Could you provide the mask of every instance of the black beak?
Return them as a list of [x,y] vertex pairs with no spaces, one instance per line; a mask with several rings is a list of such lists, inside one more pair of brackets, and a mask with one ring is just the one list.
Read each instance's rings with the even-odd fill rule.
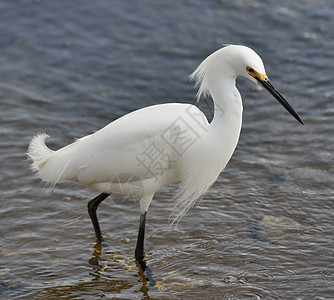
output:
[[295,117],[295,119],[299,121],[300,123],[304,125],[303,121],[301,119],[297,113],[292,107],[284,98],[274,87],[270,82],[269,79],[262,80],[261,78],[257,77],[256,78],[256,79],[262,87],[264,87],[269,93],[275,97],[278,101],[291,115]]

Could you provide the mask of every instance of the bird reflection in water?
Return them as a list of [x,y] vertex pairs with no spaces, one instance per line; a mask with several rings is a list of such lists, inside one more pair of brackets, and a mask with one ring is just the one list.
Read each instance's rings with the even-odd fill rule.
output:
[[[117,270],[122,269],[118,267],[121,265],[125,269],[130,272],[139,274],[142,286],[138,291],[142,292],[145,299],[150,299],[149,295],[148,295],[150,288],[156,286],[156,282],[153,277],[153,274],[151,270],[147,265],[145,261],[140,262],[136,261],[135,262],[131,259],[127,260],[120,255],[115,250],[111,249],[109,245],[103,241],[99,242],[99,241],[94,245],[94,249],[92,257],[88,260],[90,265],[94,266],[90,274],[94,277],[92,281],[102,281],[105,285],[105,279],[106,275],[102,274],[110,270],[114,269],[115,265]],[[130,282],[120,279],[112,279],[107,276],[110,280],[110,284],[114,287],[112,292],[114,292],[115,285],[119,291],[124,289],[128,289],[133,286]]]

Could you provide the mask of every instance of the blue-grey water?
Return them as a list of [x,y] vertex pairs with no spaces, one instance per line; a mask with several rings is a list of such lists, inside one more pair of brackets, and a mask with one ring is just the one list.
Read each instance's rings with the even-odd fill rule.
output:
[[[127,1],[1,0],[0,5],[0,196],[0,299],[313,299],[334,299],[334,294],[334,120],[334,2],[330,0],[264,1],[229,0]],[[101,248],[95,243],[94,233],[87,211],[87,201],[98,194],[74,182],[61,182],[50,194],[31,171],[25,154],[29,140],[38,132],[46,132],[51,136],[49,146],[56,149],[96,130],[130,111],[150,105],[167,102],[193,102],[196,91],[187,77],[206,56],[223,45],[230,43],[249,45],[261,55],[272,83],[281,91],[303,118],[305,125],[300,125],[268,94],[244,79],[237,80],[244,102],[244,123],[238,147],[225,171],[197,206],[188,212],[176,228],[169,228],[169,202],[177,190],[177,185],[168,186],[155,196],[148,214],[146,240],[146,253],[150,273],[142,274],[134,262],[133,254],[136,240],[139,216],[138,201],[118,197],[108,198],[98,210],[105,241]],[[209,103],[201,102],[200,106],[210,115]]]

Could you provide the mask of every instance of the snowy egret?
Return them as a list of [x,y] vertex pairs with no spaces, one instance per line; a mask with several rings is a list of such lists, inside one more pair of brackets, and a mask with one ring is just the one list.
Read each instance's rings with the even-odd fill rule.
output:
[[215,51],[203,61],[191,76],[199,87],[197,99],[207,95],[212,97],[215,110],[213,120],[209,123],[203,112],[193,105],[174,103],[150,106],[130,113],[112,122],[107,126],[56,151],[50,149],[45,145],[46,134],[39,134],[31,140],[28,150],[28,155],[32,161],[32,169],[37,172],[41,179],[54,185],[60,180],[71,179],[79,182],[102,193],[88,203],[88,211],[94,227],[97,240],[101,242],[102,236],[96,213],[99,204],[111,194],[133,196],[139,198],[140,214],[139,229],[135,254],[137,260],[145,269],[144,252],[144,239],[146,215],[154,194],[165,185],[180,181],[180,190],[174,199],[173,220],[177,222],[216,180],[230,159],[236,147],[241,130],[243,106],[241,97],[236,87],[236,77],[243,76],[265,88],[303,125],[301,118],[269,81],[261,58],[252,50],[246,46],[230,45]]

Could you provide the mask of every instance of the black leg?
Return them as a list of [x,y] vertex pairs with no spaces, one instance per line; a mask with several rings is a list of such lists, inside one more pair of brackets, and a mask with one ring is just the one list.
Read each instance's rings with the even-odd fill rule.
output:
[[110,194],[103,193],[88,202],[88,212],[94,227],[95,232],[97,240],[100,241],[101,241],[102,237],[100,228],[96,214],[96,211],[100,203],[107,198]]
[[146,211],[145,213],[140,215],[140,221],[138,234],[137,243],[135,251],[135,257],[142,268],[144,271],[146,268],[146,264],[144,260],[144,241],[145,229],[146,215]]

